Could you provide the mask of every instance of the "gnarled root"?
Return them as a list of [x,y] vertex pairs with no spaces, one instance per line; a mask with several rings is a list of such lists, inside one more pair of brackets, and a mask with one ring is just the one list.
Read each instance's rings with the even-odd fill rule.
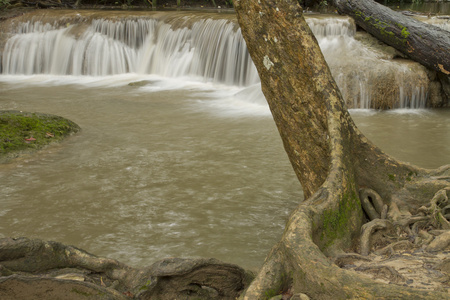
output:
[[[444,249],[449,244],[445,235],[439,238],[439,240],[433,241],[434,236],[426,232],[432,230],[446,230],[450,229],[450,223],[445,216],[450,207],[447,193],[450,188],[443,188],[437,192],[431,200],[428,207],[423,206],[418,209],[418,213],[415,215],[400,214],[400,213],[393,202],[388,217],[389,221],[382,219],[382,215],[386,215],[386,206],[381,198],[375,191],[368,189],[361,189],[360,194],[362,206],[368,217],[373,220],[362,226],[360,241],[360,251],[361,255],[367,255],[371,252],[373,234],[377,231],[382,229],[387,233],[394,228],[396,232],[391,232],[391,236],[383,235],[386,242],[393,243],[404,240],[408,240],[414,243],[415,247],[425,246],[428,251],[439,251]],[[377,252],[385,254],[388,250],[392,255],[394,247],[387,246]],[[390,224],[389,229],[387,224]]]
[[375,191],[371,189],[366,188],[362,188],[359,192],[360,202],[361,200],[361,205],[368,216],[370,220],[379,219],[385,219],[387,214],[387,205],[386,208],[382,199],[379,194]]
[[437,229],[441,229],[450,230],[450,222],[446,218],[447,211],[450,210],[450,205],[448,205],[449,200],[447,194],[450,190],[450,188],[445,188],[438,191],[431,200],[429,207],[423,207],[419,208],[419,211],[426,214],[431,216],[432,220],[432,225]]
[[413,248],[415,246],[408,240],[400,240],[402,241],[395,242],[383,248],[374,251],[374,254],[379,255],[389,255],[389,256],[393,255],[396,251],[400,250],[404,250]]
[[362,271],[366,273],[370,273],[374,274],[376,278],[382,278],[386,279],[391,282],[396,283],[402,283],[406,281],[404,277],[397,272],[393,267],[384,265],[375,265],[367,266],[363,265],[355,269],[357,271]]
[[[395,203],[391,204],[388,219],[381,219],[386,210],[385,206],[381,214],[380,208],[383,201],[375,191],[363,189],[359,190],[363,208],[370,221],[361,227],[360,244],[360,253],[363,257],[367,257],[367,261],[361,264],[361,260],[354,254],[341,255],[334,261],[339,267],[365,273],[375,279],[385,280],[390,283],[403,284],[430,289],[442,289],[441,282],[448,282],[448,275],[437,271],[439,260],[446,255],[441,253],[450,247],[450,236],[449,223],[445,216],[450,209],[447,193],[450,189],[445,188],[438,191],[432,198],[429,205],[420,207],[414,215],[405,211],[400,212]],[[401,266],[402,275],[396,270]],[[377,246],[388,244],[388,245],[378,249]]]
[[392,223],[389,220],[375,219],[367,223],[362,226],[362,231],[360,241],[360,249],[361,255],[366,256],[368,255],[371,249],[371,238],[374,231],[383,229],[388,230],[392,227]]
[[338,266],[342,268],[344,268],[347,266],[352,264],[356,261],[371,261],[371,259],[356,253],[345,253],[337,255],[334,259],[334,263]]
[[450,245],[450,231],[448,231],[438,236],[432,241],[429,244],[425,249],[427,250],[425,251],[433,252],[442,251],[449,247]]
[[[78,290],[84,293],[99,294],[107,295],[97,299],[121,299],[125,296],[141,299],[178,299],[183,298],[187,295],[197,299],[235,299],[248,284],[252,276],[240,267],[213,259],[182,259],[178,258],[166,259],[143,269],[135,269],[115,260],[96,256],[74,247],[55,242],[20,238],[16,239],[6,238],[0,240],[0,299],[39,299],[36,294],[39,289],[34,289],[40,284],[49,286],[57,294],[49,294],[49,298],[62,299],[80,299],[73,291]],[[27,292],[19,288],[17,286],[27,287]],[[69,279],[73,283],[66,283]],[[65,295],[62,291],[69,291]]]

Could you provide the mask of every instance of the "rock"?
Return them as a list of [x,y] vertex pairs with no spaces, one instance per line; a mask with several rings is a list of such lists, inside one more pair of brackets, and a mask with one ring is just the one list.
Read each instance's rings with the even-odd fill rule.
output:
[[143,81],[138,81],[129,83],[128,85],[131,86],[140,87],[153,84],[157,82],[158,81],[150,80],[141,80]]

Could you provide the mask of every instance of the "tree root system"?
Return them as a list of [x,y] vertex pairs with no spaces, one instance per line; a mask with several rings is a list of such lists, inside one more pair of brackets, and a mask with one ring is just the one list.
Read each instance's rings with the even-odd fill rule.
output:
[[428,290],[432,290],[450,293],[450,251],[449,200],[450,188],[445,188],[438,191],[431,200],[429,205],[420,207],[414,214],[411,212],[401,213],[393,202],[386,213],[387,206],[375,191],[367,189],[361,189],[360,194],[361,202],[368,222],[363,225],[361,229],[359,253],[346,253],[334,257],[334,263],[342,268],[355,271],[378,281],[390,284],[395,284]]
[[31,299],[145,299],[234,299],[242,292],[252,279],[252,275],[236,265],[224,263],[214,259],[193,259],[167,258],[148,267],[139,269],[130,267],[113,259],[99,257],[74,247],[56,242],[22,238],[5,238],[0,240],[0,299]]

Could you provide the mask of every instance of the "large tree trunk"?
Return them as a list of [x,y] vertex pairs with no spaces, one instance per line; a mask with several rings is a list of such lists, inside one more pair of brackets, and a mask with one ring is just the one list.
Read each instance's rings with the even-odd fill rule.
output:
[[358,248],[360,232],[365,219],[358,194],[360,188],[369,188],[379,193],[387,205],[405,210],[412,211],[429,202],[436,192],[449,186],[450,165],[434,171],[426,170],[392,159],[371,143],[359,132],[352,120],[315,39],[302,15],[302,9],[295,0],[240,0],[235,3],[239,23],[250,53],[260,75],[263,92],[268,102],[291,163],[304,189],[305,201],[292,213],[280,242],[272,249],[257,277],[243,296],[244,299],[260,299],[290,288],[295,293],[304,293],[314,299],[333,299],[391,297],[397,299],[405,299],[410,297],[436,299],[449,296],[444,294],[379,283],[342,269],[331,263],[327,257],[341,253],[345,250],[353,251]]
[[447,75],[450,75],[450,32],[435,26],[421,22],[412,18],[390,9],[372,0],[334,0],[334,3],[337,8],[339,13],[345,14],[354,18],[356,24],[383,42],[395,48],[412,59],[431,69],[441,72]]

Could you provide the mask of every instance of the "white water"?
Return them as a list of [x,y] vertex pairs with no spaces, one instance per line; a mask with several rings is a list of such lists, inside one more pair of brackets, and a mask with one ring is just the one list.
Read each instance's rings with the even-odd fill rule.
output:
[[197,77],[206,82],[214,82],[232,85],[244,86],[256,83],[258,79],[256,69],[251,61],[239,30],[234,30],[235,25],[227,20],[202,20],[194,23],[191,28],[184,27],[174,30],[170,24],[153,19],[125,20],[121,22],[100,19],[93,20],[89,27],[78,37],[72,33],[85,29],[83,23],[61,28],[38,22],[21,24],[17,34],[10,38],[6,44],[2,62],[4,75],[18,74],[27,75],[37,74],[86,76],[104,76],[127,73],[150,74],[173,78],[182,77]]
[[[146,17],[123,18],[118,21],[100,18],[73,24],[60,25],[31,21],[19,24],[13,32],[17,33],[7,41],[2,57],[2,75],[50,75],[44,80],[61,81],[60,75],[76,76],[76,79],[62,79],[74,82],[85,83],[91,81],[97,83],[105,81],[96,77],[127,74],[134,79],[117,84],[127,84],[132,81],[150,80],[154,77],[165,78],[169,81],[175,80],[179,83],[187,79],[191,82],[214,83],[228,90],[232,87],[249,88],[248,92],[240,92],[229,98],[231,107],[242,100],[255,108],[255,104],[265,105],[265,100],[258,87],[259,79],[255,68],[248,53],[240,31],[234,22],[227,19],[212,19],[206,17],[183,26],[173,26],[177,19],[168,22],[164,19]],[[422,108],[426,106],[428,87],[422,83],[426,76],[424,72],[384,58],[380,53],[366,46],[354,38],[355,34],[355,26],[349,18],[341,17],[320,17],[309,17],[307,21],[316,36],[337,83],[350,106],[356,108],[371,108],[373,94],[378,95],[380,74],[387,72],[393,76],[389,81],[398,88],[394,108]],[[149,89],[157,89],[162,87],[150,83]],[[0,80],[7,80],[8,76],[1,76]],[[57,79],[50,78],[56,75]]]

